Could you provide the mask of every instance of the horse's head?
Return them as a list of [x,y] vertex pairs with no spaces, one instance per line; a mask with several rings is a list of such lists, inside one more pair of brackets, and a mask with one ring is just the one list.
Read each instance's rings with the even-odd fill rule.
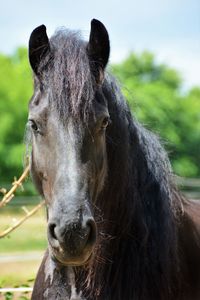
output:
[[44,25],[37,28],[32,32],[29,43],[29,60],[34,73],[34,94],[29,105],[29,119],[28,124],[32,133],[32,146],[31,171],[34,182],[41,195],[45,197],[48,214],[48,235],[49,249],[54,259],[64,265],[83,265],[90,258],[96,242],[97,230],[92,208],[103,186],[107,171],[105,131],[109,123],[109,115],[106,101],[101,94],[101,85],[103,81],[104,69],[109,59],[109,40],[107,32],[103,24],[94,19],[91,23],[91,30],[89,42],[85,43],[73,32],[60,31],[49,40],[46,33],[46,29]]

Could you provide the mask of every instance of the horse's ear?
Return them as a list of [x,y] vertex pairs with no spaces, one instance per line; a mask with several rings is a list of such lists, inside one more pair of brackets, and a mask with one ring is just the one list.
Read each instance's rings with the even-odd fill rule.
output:
[[31,34],[29,41],[29,58],[30,64],[32,68],[36,75],[38,75],[38,67],[43,56],[49,52],[50,52],[50,46],[48,37],[46,32],[46,28],[44,25],[38,26],[40,27],[35,28]]
[[87,48],[88,52],[93,71],[95,72],[95,76],[98,83],[102,81],[103,77],[103,72],[108,62],[110,51],[110,47],[109,36],[107,31],[104,25],[99,21],[95,19],[94,18],[91,22],[91,29],[89,41]]

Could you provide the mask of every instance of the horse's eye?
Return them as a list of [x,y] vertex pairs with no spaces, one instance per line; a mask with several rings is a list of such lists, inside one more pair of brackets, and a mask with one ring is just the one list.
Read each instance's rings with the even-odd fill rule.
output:
[[101,127],[102,129],[106,129],[107,127],[111,122],[110,118],[108,116],[104,118],[102,122]]
[[39,129],[35,121],[33,120],[29,120],[30,127],[31,127],[33,131],[38,132],[39,132]]

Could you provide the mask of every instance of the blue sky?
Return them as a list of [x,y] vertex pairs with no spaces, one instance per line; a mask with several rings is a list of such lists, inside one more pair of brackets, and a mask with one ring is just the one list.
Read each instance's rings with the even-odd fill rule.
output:
[[17,46],[22,45],[27,45],[31,31],[37,26],[43,24],[47,26],[48,34],[51,35],[57,27],[63,26],[74,29],[81,29],[83,35],[87,40],[89,33],[91,18],[96,18],[102,21],[109,31],[111,43],[111,62],[117,62],[123,59],[131,50],[139,52],[147,49],[153,51],[156,55],[158,61],[166,63],[178,69],[182,76],[184,81],[184,86],[186,89],[194,85],[200,85],[200,0],[126,0],[122,1],[116,0],[100,0],[102,1],[80,0],[69,1],[63,0],[36,0],[32,1],[24,0],[7,0],[1,2],[0,19],[0,52],[7,53],[12,53]]

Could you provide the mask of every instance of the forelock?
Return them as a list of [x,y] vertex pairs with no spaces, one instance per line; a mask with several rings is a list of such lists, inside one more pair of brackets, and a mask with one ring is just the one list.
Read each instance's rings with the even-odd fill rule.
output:
[[[77,119],[81,118],[86,119],[91,109],[94,96],[94,84],[93,76],[90,69],[90,65],[86,47],[88,45],[82,39],[79,31],[71,31],[64,29],[60,29],[51,37],[50,42],[51,53],[45,59],[43,63],[44,65],[49,59],[50,63],[45,73],[43,79],[49,87],[51,104],[58,112],[63,119],[70,114]],[[40,67],[43,68],[42,64]]]

